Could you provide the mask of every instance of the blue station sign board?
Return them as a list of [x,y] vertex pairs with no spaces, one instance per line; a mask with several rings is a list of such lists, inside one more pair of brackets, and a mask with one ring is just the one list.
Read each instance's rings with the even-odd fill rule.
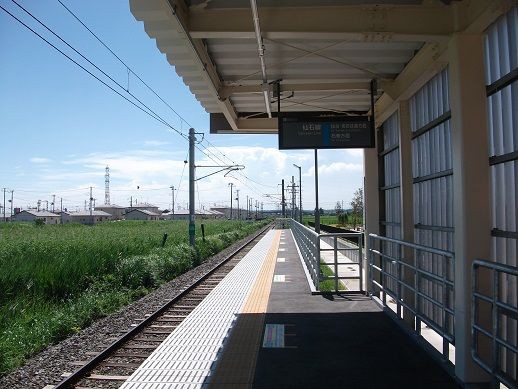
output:
[[295,113],[282,113],[279,117],[278,129],[279,149],[334,149],[357,148],[372,148],[375,146],[374,137],[374,128],[372,116],[320,115],[316,112],[306,113],[293,112]]

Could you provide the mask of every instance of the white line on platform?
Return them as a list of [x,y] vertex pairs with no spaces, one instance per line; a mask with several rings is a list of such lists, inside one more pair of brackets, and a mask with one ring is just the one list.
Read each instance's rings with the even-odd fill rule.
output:
[[274,282],[286,282],[285,275],[274,275]]

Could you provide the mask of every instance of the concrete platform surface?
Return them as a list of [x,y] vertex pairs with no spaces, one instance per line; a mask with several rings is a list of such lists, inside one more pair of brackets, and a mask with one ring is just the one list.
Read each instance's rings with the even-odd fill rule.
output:
[[[267,312],[263,318],[257,314],[248,316],[240,315],[240,321],[264,321],[263,332],[252,382],[246,387],[261,388],[458,388],[457,384],[436,361],[427,354],[386,315],[371,299],[360,295],[326,296],[312,295],[290,230],[285,230],[281,236],[280,247],[285,249],[278,252],[274,275],[283,275],[284,281],[273,281],[268,302]],[[226,359],[224,349],[221,358]]]
[[458,388],[457,384],[436,361],[427,354],[407,335],[368,297],[361,295],[322,296],[312,294],[290,229],[268,233],[123,385],[125,389],[208,388]]

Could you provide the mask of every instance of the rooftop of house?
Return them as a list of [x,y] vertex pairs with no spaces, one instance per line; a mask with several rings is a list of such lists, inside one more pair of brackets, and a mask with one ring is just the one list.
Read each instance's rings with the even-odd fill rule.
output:
[[151,216],[160,216],[159,214],[143,209],[134,209],[130,211],[125,214],[127,215],[131,213],[136,212],[142,213]]

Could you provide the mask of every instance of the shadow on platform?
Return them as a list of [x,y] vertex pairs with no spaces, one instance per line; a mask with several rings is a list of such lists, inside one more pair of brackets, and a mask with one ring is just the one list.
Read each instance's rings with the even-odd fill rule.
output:
[[[239,315],[221,354],[213,366],[207,387],[292,388],[459,388],[457,384],[440,365],[424,351],[383,312],[346,312],[342,313],[275,313]],[[270,342],[272,347],[263,347],[263,336],[267,325],[280,325],[273,328],[282,327],[283,339]]]

